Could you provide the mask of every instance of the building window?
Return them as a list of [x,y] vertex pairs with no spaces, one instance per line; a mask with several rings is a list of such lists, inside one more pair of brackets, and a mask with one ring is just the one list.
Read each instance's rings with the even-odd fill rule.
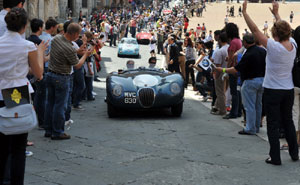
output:
[[82,6],[83,8],[87,8],[88,7],[88,3],[87,0],[82,0]]

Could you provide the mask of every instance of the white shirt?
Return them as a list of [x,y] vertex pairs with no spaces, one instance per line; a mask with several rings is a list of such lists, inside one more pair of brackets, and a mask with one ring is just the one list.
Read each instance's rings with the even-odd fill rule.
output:
[[265,29],[269,28],[268,27],[268,23],[265,23],[264,26]]
[[[154,51],[156,47],[156,44],[155,43],[151,44],[151,41],[149,47],[150,45],[150,53],[153,49]],[[155,36],[153,35],[151,38],[151,40],[156,40]]]
[[7,26],[5,21],[4,19],[6,15],[8,12],[9,11],[7,11],[3,9],[3,10],[0,11],[0,37],[4,35],[4,34],[7,30]]
[[[51,47],[51,43],[52,37],[49,33],[45,32],[41,32],[43,33],[38,37],[45,42],[49,41],[48,44],[48,46],[45,52],[45,55],[48,55],[50,53]],[[46,61],[45,63],[45,67],[48,67],[49,61]]]
[[222,66],[220,67],[225,67],[226,69],[227,65],[227,62],[225,60],[228,55],[228,52],[227,52],[229,45],[227,44],[223,46],[219,49],[216,50],[218,51],[214,51],[214,57],[213,57],[215,65],[216,64],[220,64]]
[[217,43],[212,55],[212,59],[215,60],[215,55],[218,50],[219,50],[219,47],[218,43]]
[[107,23],[105,23],[105,32],[107,33],[111,32],[110,31],[111,26]]
[[294,64],[294,60],[296,55],[296,50],[295,46],[298,46],[293,38],[290,38],[290,43],[291,41],[293,45],[293,49],[292,51],[288,51],[283,45],[278,42],[271,39],[268,39],[267,44],[266,67],[266,71],[264,80],[263,85],[263,87],[273,89],[282,89],[289,90],[294,88],[294,86],[292,78],[292,72],[291,72]]
[[[73,47],[76,51],[80,48],[76,42],[72,41]],[[73,66],[71,69],[71,74],[75,73],[74,72]]]
[[29,70],[28,53],[37,50],[36,46],[31,42],[24,39],[20,34],[16,32],[6,31],[4,35],[0,39],[0,100],[4,100],[3,99],[1,92],[2,89],[17,87],[27,85],[29,86],[29,93],[34,93],[33,89],[27,77]]

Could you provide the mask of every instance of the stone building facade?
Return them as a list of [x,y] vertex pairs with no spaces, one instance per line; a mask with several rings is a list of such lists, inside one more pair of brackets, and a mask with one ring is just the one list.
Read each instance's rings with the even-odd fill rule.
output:
[[[82,11],[82,15],[89,16],[93,10],[100,10],[104,8],[115,8],[120,7],[120,8],[128,6],[128,0],[26,0],[25,7],[29,15],[29,18],[39,18],[43,20],[47,20],[49,16],[61,20],[66,20],[71,11],[71,16],[77,18],[79,17],[79,12]],[[0,0],[0,9],[2,9],[3,0]]]
[[82,15],[89,16],[91,13],[97,6],[97,0],[59,0],[59,4],[60,18],[66,18],[70,11],[71,10],[72,14],[71,12],[72,17],[74,17],[78,18],[79,16],[79,12],[82,11]]

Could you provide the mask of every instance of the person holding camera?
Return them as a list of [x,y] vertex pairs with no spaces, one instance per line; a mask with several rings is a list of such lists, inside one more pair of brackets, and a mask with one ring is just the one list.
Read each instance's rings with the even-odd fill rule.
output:
[[[83,92],[83,98],[81,99],[88,99],[86,100],[91,101],[95,100],[95,99],[92,93],[93,89],[94,72],[93,68],[95,64],[95,59],[93,55],[89,56],[88,56],[84,64],[85,76],[85,81],[86,87],[84,91]],[[88,31],[84,33],[87,39],[87,48],[89,49],[93,49],[94,47],[96,43],[95,42],[93,39],[93,34],[90,32]],[[95,51],[93,50],[91,54],[95,54]]]
[[51,43],[50,59],[48,72],[46,75],[46,83],[48,90],[47,103],[46,107],[45,122],[45,137],[51,137],[52,140],[57,140],[70,139],[70,135],[69,135],[64,132],[65,118],[65,112],[67,108],[68,97],[70,82],[70,76],[73,65],[77,69],[81,67],[85,61],[87,57],[91,55],[91,54],[94,49],[92,48],[86,51],[79,61],[76,50],[73,47],[72,41],[77,40],[81,31],[80,25],[76,23],[71,23],[67,28],[67,32],[63,35],[58,35],[54,37]]

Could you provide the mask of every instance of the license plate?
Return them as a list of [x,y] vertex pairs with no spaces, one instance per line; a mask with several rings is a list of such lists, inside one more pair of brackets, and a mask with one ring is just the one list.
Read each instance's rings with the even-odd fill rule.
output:
[[136,99],[137,95],[136,97],[136,92],[124,92],[124,103],[127,104],[135,104],[137,100]]

